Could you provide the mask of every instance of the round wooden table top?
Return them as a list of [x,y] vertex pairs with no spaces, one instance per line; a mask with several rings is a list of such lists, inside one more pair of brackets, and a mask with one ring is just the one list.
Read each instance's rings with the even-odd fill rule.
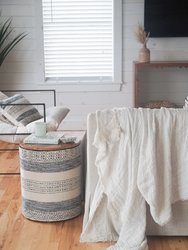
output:
[[55,144],[54,145],[50,144],[32,144],[26,143],[22,143],[18,146],[20,147],[27,150],[40,151],[53,151],[69,149],[76,147],[80,145],[80,141],[76,141],[78,142],[65,143]]

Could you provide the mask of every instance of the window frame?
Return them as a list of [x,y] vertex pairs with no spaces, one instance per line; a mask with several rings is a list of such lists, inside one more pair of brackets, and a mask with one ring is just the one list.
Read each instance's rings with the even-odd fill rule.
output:
[[37,62],[36,66],[37,78],[38,85],[53,87],[55,86],[57,90],[65,92],[74,91],[74,92],[83,91],[121,91],[122,81],[122,0],[113,0],[113,33],[114,37],[113,42],[113,81],[106,82],[94,81],[87,81],[89,80],[81,81],[64,81],[58,80],[58,81],[50,79],[45,79],[44,51],[43,28],[42,1],[35,0],[36,19],[36,58]]

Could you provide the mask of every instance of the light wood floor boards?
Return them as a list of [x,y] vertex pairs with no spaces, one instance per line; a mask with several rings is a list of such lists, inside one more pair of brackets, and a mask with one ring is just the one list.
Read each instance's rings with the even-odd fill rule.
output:
[[[15,174],[19,173],[19,163],[18,150],[15,151],[11,151],[19,148],[17,144],[13,144],[0,141],[0,175],[5,173],[10,174]],[[10,150],[2,151],[2,150],[4,149],[8,149]]]
[[[21,211],[21,201],[20,180],[20,176],[4,175],[0,175],[0,250],[104,250],[111,243],[93,243],[84,244],[79,242],[79,237],[81,232],[83,215],[80,216],[74,219],[63,222],[53,223],[43,223],[31,221],[23,217]],[[148,237],[149,247],[150,250],[188,250],[188,237]],[[16,171],[18,172],[19,159],[14,152],[9,154],[5,153],[0,155],[0,166],[4,166],[5,171],[8,160],[7,157],[12,161],[12,169],[15,166]]]

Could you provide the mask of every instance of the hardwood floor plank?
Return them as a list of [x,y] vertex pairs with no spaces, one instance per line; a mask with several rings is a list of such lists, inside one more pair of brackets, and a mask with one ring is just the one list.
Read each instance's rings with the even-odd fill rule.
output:
[[[70,220],[59,222],[49,223],[32,221],[25,218],[21,212],[21,199],[20,180],[20,176],[2,175],[0,177],[0,250],[103,250],[115,243],[110,242],[102,243],[80,243],[79,239],[82,228],[83,215],[82,215]],[[188,250],[188,237],[148,237],[149,250]],[[4,162],[4,157],[0,159]]]
[[6,151],[4,152],[0,151],[0,160],[1,158],[0,165],[0,174],[5,173],[19,173],[20,171],[19,166],[19,162],[18,151]]

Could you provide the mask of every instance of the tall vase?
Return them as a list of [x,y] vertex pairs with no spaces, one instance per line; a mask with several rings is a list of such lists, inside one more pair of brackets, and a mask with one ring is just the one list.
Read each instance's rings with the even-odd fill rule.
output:
[[143,44],[143,46],[139,51],[139,62],[150,62],[150,51],[146,46],[146,44]]

